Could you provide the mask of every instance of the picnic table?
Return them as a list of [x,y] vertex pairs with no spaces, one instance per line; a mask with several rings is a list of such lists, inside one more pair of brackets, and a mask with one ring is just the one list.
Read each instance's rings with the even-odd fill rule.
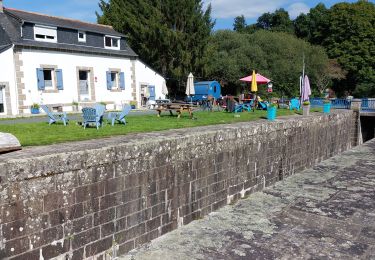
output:
[[188,112],[191,119],[193,119],[193,112],[197,107],[197,106],[192,104],[186,103],[167,103],[163,104],[158,104],[158,107],[155,109],[158,113],[158,115],[156,116],[160,117],[162,111],[169,111],[171,116],[174,113],[171,111],[176,111],[177,115],[178,113],[178,118],[180,118],[182,113],[186,111],[187,112]]

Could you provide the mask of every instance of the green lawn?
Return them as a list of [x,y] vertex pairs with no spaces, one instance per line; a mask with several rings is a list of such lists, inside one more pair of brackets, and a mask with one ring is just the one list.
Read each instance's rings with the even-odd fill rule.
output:
[[[255,120],[266,118],[266,111],[257,111],[253,112],[248,112],[238,113],[239,117],[235,117],[233,113],[221,112],[195,112],[196,120],[191,120],[186,113],[179,119],[175,116],[169,116],[168,113],[163,113],[160,119],[154,115],[130,116],[127,117],[128,124],[126,126],[117,124],[113,127],[108,123],[98,130],[93,127],[84,129],[74,121],[70,121],[68,126],[64,127],[62,123],[56,124],[50,126],[46,123],[23,123],[8,125],[0,125],[0,132],[5,132],[10,133],[16,136],[23,146],[31,146],[44,145],[71,141],[86,140],[118,135],[125,135],[131,133],[136,133],[157,131],[207,125],[222,124]],[[295,112],[284,109],[280,109],[277,116],[293,115]]]

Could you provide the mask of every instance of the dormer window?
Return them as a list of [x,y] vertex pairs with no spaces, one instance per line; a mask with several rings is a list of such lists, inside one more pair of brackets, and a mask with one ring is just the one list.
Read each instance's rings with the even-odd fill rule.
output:
[[55,27],[43,26],[39,25],[35,25],[34,28],[34,39],[37,41],[56,42],[57,42],[57,28]]
[[81,42],[86,42],[86,33],[81,31],[79,31],[78,34],[78,41]]
[[110,49],[120,50],[120,37],[109,36],[105,36],[104,38],[104,42],[105,48]]

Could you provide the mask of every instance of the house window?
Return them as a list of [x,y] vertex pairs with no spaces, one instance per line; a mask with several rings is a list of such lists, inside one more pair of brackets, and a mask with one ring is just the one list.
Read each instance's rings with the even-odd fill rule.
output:
[[121,70],[111,70],[107,71],[107,89],[110,90],[125,90],[125,73],[120,71]]
[[51,27],[34,25],[34,39],[37,41],[56,42],[57,42],[57,28],[55,27]]
[[51,67],[45,67],[43,68],[38,68],[36,69],[37,75],[37,80],[38,90],[47,91],[54,91],[63,90],[63,71],[60,69],[55,68]]
[[4,98],[4,94],[5,86],[4,85],[0,85],[0,113],[4,113],[5,111],[4,105],[5,101]]
[[118,72],[111,72],[111,81],[112,89],[119,89],[118,78]]
[[81,42],[86,42],[86,33],[84,32],[79,31],[78,34],[78,41]]
[[120,48],[120,38],[117,37],[105,36],[104,39],[105,48],[114,49],[119,50]]
[[43,69],[44,83],[45,88],[48,89],[54,89],[53,76],[54,73],[52,72],[55,70],[51,69]]

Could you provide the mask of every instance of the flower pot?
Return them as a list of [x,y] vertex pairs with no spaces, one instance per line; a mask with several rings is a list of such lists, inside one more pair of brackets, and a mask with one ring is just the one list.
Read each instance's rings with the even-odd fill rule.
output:
[[326,103],[324,104],[323,105],[323,113],[328,114],[330,113],[331,107],[331,103]]
[[31,114],[39,114],[40,113],[39,108],[31,108]]
[[310,112],[310,105],[303,105],[303,115],[305,116],[309,116]]
[[131,105],[131,109],[135,109],[136,107],[136,105]]
[[276,119],[277,113],[277,108],[275,107],[268,107],[267,112],[267,119],[271,121],[274,121]]

